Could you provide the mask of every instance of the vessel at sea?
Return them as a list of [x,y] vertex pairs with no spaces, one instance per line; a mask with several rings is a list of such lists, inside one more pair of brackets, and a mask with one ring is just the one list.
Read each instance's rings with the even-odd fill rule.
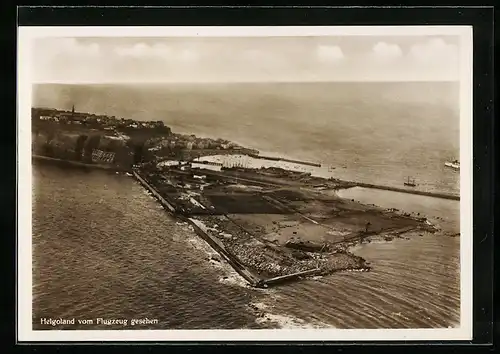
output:
[[460,163],[459,161],[455,159],[456,160],[450,161],[445,162],[445,166],[448,167],[452,168],[456,170],[459,170],[460,168]]
[[415,179],[410,180],[410,176],[409,178],[408,176],[407,181],[404,182],[404,185],[407,186],[414,187],[416,186]]

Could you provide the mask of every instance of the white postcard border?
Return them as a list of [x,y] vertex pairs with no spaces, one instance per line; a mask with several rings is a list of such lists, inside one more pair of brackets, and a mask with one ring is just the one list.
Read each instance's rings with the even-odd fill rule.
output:
[[[470,340],[472,336],[472,26],[466,26],[299,26],[285,27],[18,27],[18,177],[17,230],[17,339],[22,342],[109,341],[320,341],[441,340]],[[290,329],[268,330],[61,330],[36,331],[32,329],[32,217],[31,128],[32,69],[31,39],[46,37],[188,37],[192,36],[209,37],[273,36],[336,36],[382,35],[390,36],[433,35],[460,35],[460,71],[460,159],[461,163],[460,190],[460,216],[461,322],[460,328],[436,329]]]

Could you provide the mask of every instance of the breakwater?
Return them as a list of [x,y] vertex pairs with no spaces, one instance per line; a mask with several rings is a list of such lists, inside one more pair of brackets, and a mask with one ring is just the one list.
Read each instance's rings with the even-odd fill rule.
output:
[[455,200],[460,201],[460,196],[445,193],[433,192],[429,192],[410,189],[401,188],[388,186],[371,184],[358,182],[352,182],[352,185],[342,189],[357,187],[361,187],[375,189],[391,191],[404,193],[431,197],[444,199]]
[[249,156],[253,158],[266,160],[275,161],[282,161],[299,164],[304,165],[306,165],[316,167],[321,167],[321,164],[312,162],[290,159],[278,157],[263,156],[255,154],[246,154]]

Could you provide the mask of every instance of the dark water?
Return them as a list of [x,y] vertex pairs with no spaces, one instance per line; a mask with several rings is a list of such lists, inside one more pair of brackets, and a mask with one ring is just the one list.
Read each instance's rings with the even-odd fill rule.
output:
[[189,240],[197,238],[186,227],[178,225],[144,190],[129,177],[115,175],[101,171],[65,170],[59,167],[42,165],[34,167],[33,267],[34,277],[34,324],[40,317],[65,318],[141,318],[158,319],[160,328],[202,328],[207,325],[216,328],[235,328],[251,326],[255,320],[243,307],[253,298],[250,293],[241,289],[220,284],[219,279],[222,275],[217,269],[208,267],[208,254],[192,246]]
[[[139,318],[158,319],[158,324],[141,328],[182,329],[249,328],[303,326],[313,326],[345,328],[366,328],[445,327],[455,325],[459,320],[459,239],[442,236],[417,236],[404,240],[359,246],[356,252],[370,261],[375,268],[369,273],[341,273],[265,291],[249,289],[228,266],[209,262],[211,249],[185,226],[177,224],[132,178],[99,170],[63,169],[57,165],[34,165],[33,212],[33,321],[35,329],[60,328],[39,325],[40,317],[89,319],[104,318]],[[123,329],[122,325],[104,326],[81,325],[62,328]],[[248,304],[253,304],[266,313],[264,317],[257,316]]]
[[459,174],[444,167],[445,161],[459,157],[459,83],[422,83],[329,83],[243,84],[122,85],[36,85],[34,91],[34,105],[68,109],[74,104],[77,111],[100,113],[141,120],[162,120],[176,132],[229,139],[261,151],[335,166],[336,177],[370,183],[401,187],[409,175],[416,179],[418,189],[459,194]]
[[[341,328],[410,327],[453,327],[459,320],[459,238],[435,235],[417,236],[388,243],[373,243],[358,247],[356,252],[372,263],[373,271],[368,273],[343,273],[265,291],[249,290],[229,266],[209,262],[211,249],[185,226],[177,224],[131,178],[99,171],[63,170],[57,166],[34,166],[33,266],[34,278],[34,324],[39,327],[39,317],[66,318],[141,318],[158,319],[159,323],[148,328],[248,328],[270,326],[332,326]],[[459,174],[443,167],[445,161],[459,156],[458,83],[352,84],[334,83],[329,84],[286,84],[139,86],[38,85],[34,91],[34,105],[68,109],[74,104],[77,110],[137,119],[162,119],[176,131],[230,139],[261,151],[335,165],[337,177],[400,187],[408,174],[415,178],[420,189],[458,194]],[[353,189],[346,196],[366,202],[446,218],[443,227],[458,232],[458,203],[417,196]],[[263,317],[258,317],[248,304],[253,304],[267,314]]]

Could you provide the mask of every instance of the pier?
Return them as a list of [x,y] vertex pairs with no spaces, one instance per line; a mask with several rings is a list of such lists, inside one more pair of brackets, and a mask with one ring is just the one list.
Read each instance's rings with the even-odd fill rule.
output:
[[378,185],[366,183],[357,182],[353,182],[354,185],[347,188],[360,187],[374,189],[384,190],[404,193],[431,197],[444,199],[455,200],[460,201],[460,196],[445,193],[421,191],[412,189],[401,188],[388,186]]
[[312,162],[296,160],[278,157],[263,156],[255,154],[247,154],[247,156],[257,159],[260,159],[274,161],[283,161],[298,164],[316,167],[321,167],[321,164]]

